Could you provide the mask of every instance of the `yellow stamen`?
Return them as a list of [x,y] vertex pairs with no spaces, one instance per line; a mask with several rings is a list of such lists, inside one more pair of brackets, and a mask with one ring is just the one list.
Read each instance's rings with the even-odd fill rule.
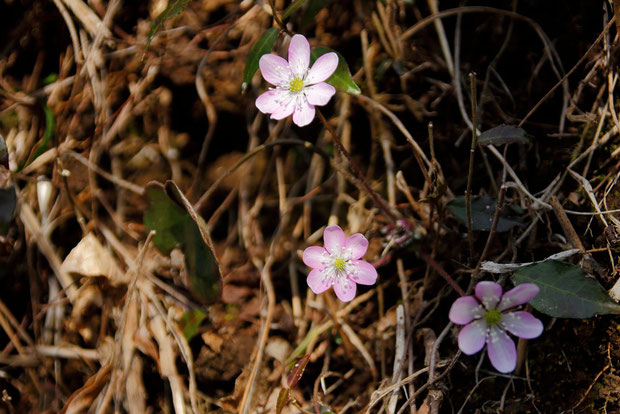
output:
[[290,81],[289,86],[290,91],[294,92],[295,93],[300,92],[303,88],[304,84],[302,79],[298,77],[297,77]]
[[501,321],[502,317],[501,312],[496,309],[490,309],[492,310],[488,310],[484,316],[484,318],[488,325],[496,325]]
[[334,261],[334,267],[339,270],[344,270],[346,266],[346,262],[345,259],[341,258],[336,258]]

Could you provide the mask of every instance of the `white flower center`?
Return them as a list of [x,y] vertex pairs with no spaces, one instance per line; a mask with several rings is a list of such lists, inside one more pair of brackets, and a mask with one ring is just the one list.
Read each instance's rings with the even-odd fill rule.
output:
[[355,281],[356,276],[358,272],[357,266],[351,261],[351,249],[344,249],[339,246],[335,246],[332,253],[328,252],[327,250],[324,252],[322,261],[325,266],[323,270],[324,277],[334,278],[332,279],[341,278],[350,278]]

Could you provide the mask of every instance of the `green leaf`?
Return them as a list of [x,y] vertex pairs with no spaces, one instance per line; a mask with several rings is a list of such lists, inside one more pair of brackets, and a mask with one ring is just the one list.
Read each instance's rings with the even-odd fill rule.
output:
[[212,244],[205,224],[202,218],[196,214],[189,202],[173,182],[169,180],[165,186],[156,182],[149,183],[146,189],[148,200],[148,207],[144,217],[145,226],[150,230],[156,231],[153,241],[156,247],[166,255],[176,246],[180,245],[185,256],[185,263],[189,286],[192,293],[196,298],[206,303],[211,303],[219,299],[222,287],[222,280],[218,262],[211,248]]
[[194,337],[196,336],[198,329],[204,320],[207,316],[205,312],[200,309],[192,309],[183,313],[182,317],[179,321],[179,326],[188,342]]
[[322,55],[329,52],[334,52],[338,55],[339,63],[336,71],[325,81],[340,90],[352,94],[360,94],[361,90],[357,84],[353,80],[347,63],[344,57],[336,51],[326,47],[317,47],[311,50],[311,63],[314,63],[315,60]]
[[12,219],[16,207],[17,201],[16,193],[14,187],[11,183],[11,173],[8,168],[9,166],[8,149],[2,136],[0,134],[0,234],[5,235],[8,230],[8,226]]
[[290,390],[286,388],[282,388],[279,393],[278,395],[276,407],[276,414],[280,414],[285,406],[289,400],[290,392]]
[[8,149],[5,142],[3,137],[0,134],[0,166],[2,166],[8,169],[9,167]]
[[265,31],[252,47],[248,56],[244,72],[242,87],[242,93],[244,93],[259,67],[259,60],[262,55],[270,53],[277,39],[279,32],[279,28],[273,27]]
[[48,149],[53,138],[55,133],[56,122],[54,114],[52,110],[47,105],[43,105],[44,112],[45,116],[45,129],[43,137],[39,143],[33,151],[25,163],[18,168],[18,172],[19,171],[31,163]]
[[189,218],[187,213],[175,203],[171,201],[165,192],[164,187],[157,183],[149,183],[146,188],[146,192],[148,200],[148,206],[144,216],[144,223],[148,230],[156,230],[153,240],[154,245],[164,254],[169,254],[172,249],[181,243],[182,235],[185,226],[184,222]]
[[330,0],[309,0],[308,6],[302,16],[301,23],[301,31],[305,32],[308,25],[312,23],[314,19],[320,10],[327,6]]
[[525,144],[529,143],[529,136],[524,129],[508,125],[501,125],[483,132],[478,139],[478,144],[483,146],[508,144],[515,143]]
[[514,281],[516,285],[527,282],[536,284],[540,289],[540,293],[529,303],[537,310],[553,317],[572,318],[588,318],[598,314],[620,314],[620,305],[611,299],[605,290],[595,279],[586,277],[582,269],[576,266],[558,261],[550,260],[519,268],[514,275]]
[[0,234],[5,235],[8,230],[8,226],[12,219],[16,207],[17,201],[15,190],[13,186],[6,188],[0,188]]
[[[471,207],[472,213],[472,229],[480,231],[489,231],[492,225],[496,204],[496,200],[486,196],[472,197]],[[499,232],[505,232],[516,226],[522,226],[522,220],[518,217],[513,215],[515,210],[505,205],[500,216],[496,231]],[[467,225],[466,198],[463,196],[456,198],[447,204],[447,209],[462,223]]]
[[142,60],[144,57],[144,55],[150,44],[154,35],[159,31],[165,20],[173,18],[180,14],[185,8],[189,0],[170,0],[165,10],[151,22],[151,25],[146,44],[142,56]]
[[305,4],[309,0],[297,0],[295,1],[289,5],[282,15],[281,18],[283,20],[287,19],[290,15]]

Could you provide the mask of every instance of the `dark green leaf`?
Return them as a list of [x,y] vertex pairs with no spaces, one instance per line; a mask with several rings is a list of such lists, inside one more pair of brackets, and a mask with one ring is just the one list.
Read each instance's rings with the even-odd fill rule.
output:
[[620,314],[620,305],[611,299],[605,290],[595,279],[586,277],[583,271],[579,267],[562,262],[551,260],[523,267],[517,270],[514,275],[515,285],[527,282],[536,284],[540,289],[540,293],[529,303],[537,310],[553,317],[572,318],[588,318],[598,314]]
[[336,52],[340,61],[336,70],[326,81],[328,83],[340,90],[352,94],[359,94],[361,91],[357,84],[353,80],[347,63],[342,55],[334,50],[324,47],[317,47],[311,50],[311,63],[314,63],[315,60],[322,55],[329,52]]
[[478,144],[484,146],[491,145],[498,145],[516,143],[526,144],[530,142],[526,131],[521,128],[508,125],[501,125],[483,132],[478,139]]
[[284,20],[287,19],[290,15],[305,4],[308,0],[296,0],[288,6],[286,10],[284,12],[281,17],[283,21]]
[[198,329],[205,318],[206,318],[207,314],[200,309],[192,309],[183,313],[182,317],[179,321],[179,326],[188,342],[197,334]]
[[181,243],[184,226],[184,222],[189,219],[188,214],[180,207],[176,203],[172,202],[166,194],[163,186],[158,183],[150,183],[146,188],[146,192],[148,200],[148,206],[144,216],[144,223],[147,229],[156,231],[153,241],[154,245],[164,254],[169,254],[172,249]]
[[189,0],[171,0],[165,10],[151,22],[151,27],[147,39],[142,58],[144,58],[144,54],[148,48],[151,42],[153,37],[160,29],[164,21],[171,18],[175,17],[181,13],[185,8]]
[[13,186],[6,188],[0,188],[0,234],[6,234],[8,229],[8,225],[11,221],[16,207],[17,202],[15,190]]
[[327,6],[330,0],[309,0],[308,6],[302,16],[301,23],[301,31],[305,32],[308,25],[313,22],[314,19],[320,10]]
[[259,67],[259,60],[262,55],[270,53],[277,39],[279,32],[279,28],[273,27],[264,32],[254,45],[252,47],[248,56],[244,72],[242,87],[242,91],[244,93]]
[[11,183],[11,173],[8,168],[9,166],[8,149],[2,136],[0,134],[0,234],[5,234],[8,230],[8,225],[12,219],[16,207],[17,201],[16,195],[14,187]]
[[[481,196],[479,197],[473,197],[471,202],[472,218],[472,230],[490,231],[492,224],[497,201],[487,196]],[[516,226],[522,226],[522,220],[516,216],[512,216],[511,208],[504,206],[500,216],[496,231],[499,232],[505,232]],[[466,198],[464,196],[453,199],[447,206],[449,211],[462,223],[467,225]]]
[[279,393],[278,395],[276,407],[276,414],[280,414],[285,406],[289,400],[290,390],[286,388],[282,388]]
[[31,154],[28,159],[18,170],[20,170],[33,161],[39,156],[45,152],[49,147],[52,140],[54,136],[56,123],[55,117],[53,111],[46,105],[43,106],[45,117],[45,127],[44,136],[36,147]]
[[8,149],[4,140],[2,136],[0,134],[0,166],[2,166],[8,169],[9,167]]
[[217,260],[211,248],[212,244],[205,224],[201,217],[196,214],[191,205],[173,182],[168,181],[165,187],[158,183],[152,182],[147,185],[147,195],[149,203],[144,219],[146,227],[150,230],[155,230],[156,234],[153,241],[156,247],[166,254],[177,245],[180,245],[184,253],[189,286],[195,297],[207,303],[211,303],[220,297],[222,285],[221,274]]
[[289,387],[292,388],[296,385],[301,378],[310,358],[310,354],[306,354],[297,361],[288,375],[287,380]]

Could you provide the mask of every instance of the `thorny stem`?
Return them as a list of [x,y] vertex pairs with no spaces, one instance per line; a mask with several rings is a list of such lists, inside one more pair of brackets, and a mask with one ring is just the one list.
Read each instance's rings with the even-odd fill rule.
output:
[[319,118],[329,132],[339,152],[346,158],[354,173],[361,182],[366,191],[371,197],[375,203],[394,224],[397,220],[397,218],[385,202],[370,186],[368,182],[357,165],[353,160],[349,152],[345,149],[333,128],[329,124],[321,112],[317,107],[316,112]]
[[470,255],[470,259],[473,259],[474,254],[472,222],[471,199],[471,189],[473,173],[473,169],[475,154],[477,143],[477,117],[476,86],[476,75],[474,71],[469,74],[471,92],[472,120],[472,138],[470,150],[469,170],[468,171],[467,187],[465,195],[466,197],[466,208],[467,220],[468,236]]

